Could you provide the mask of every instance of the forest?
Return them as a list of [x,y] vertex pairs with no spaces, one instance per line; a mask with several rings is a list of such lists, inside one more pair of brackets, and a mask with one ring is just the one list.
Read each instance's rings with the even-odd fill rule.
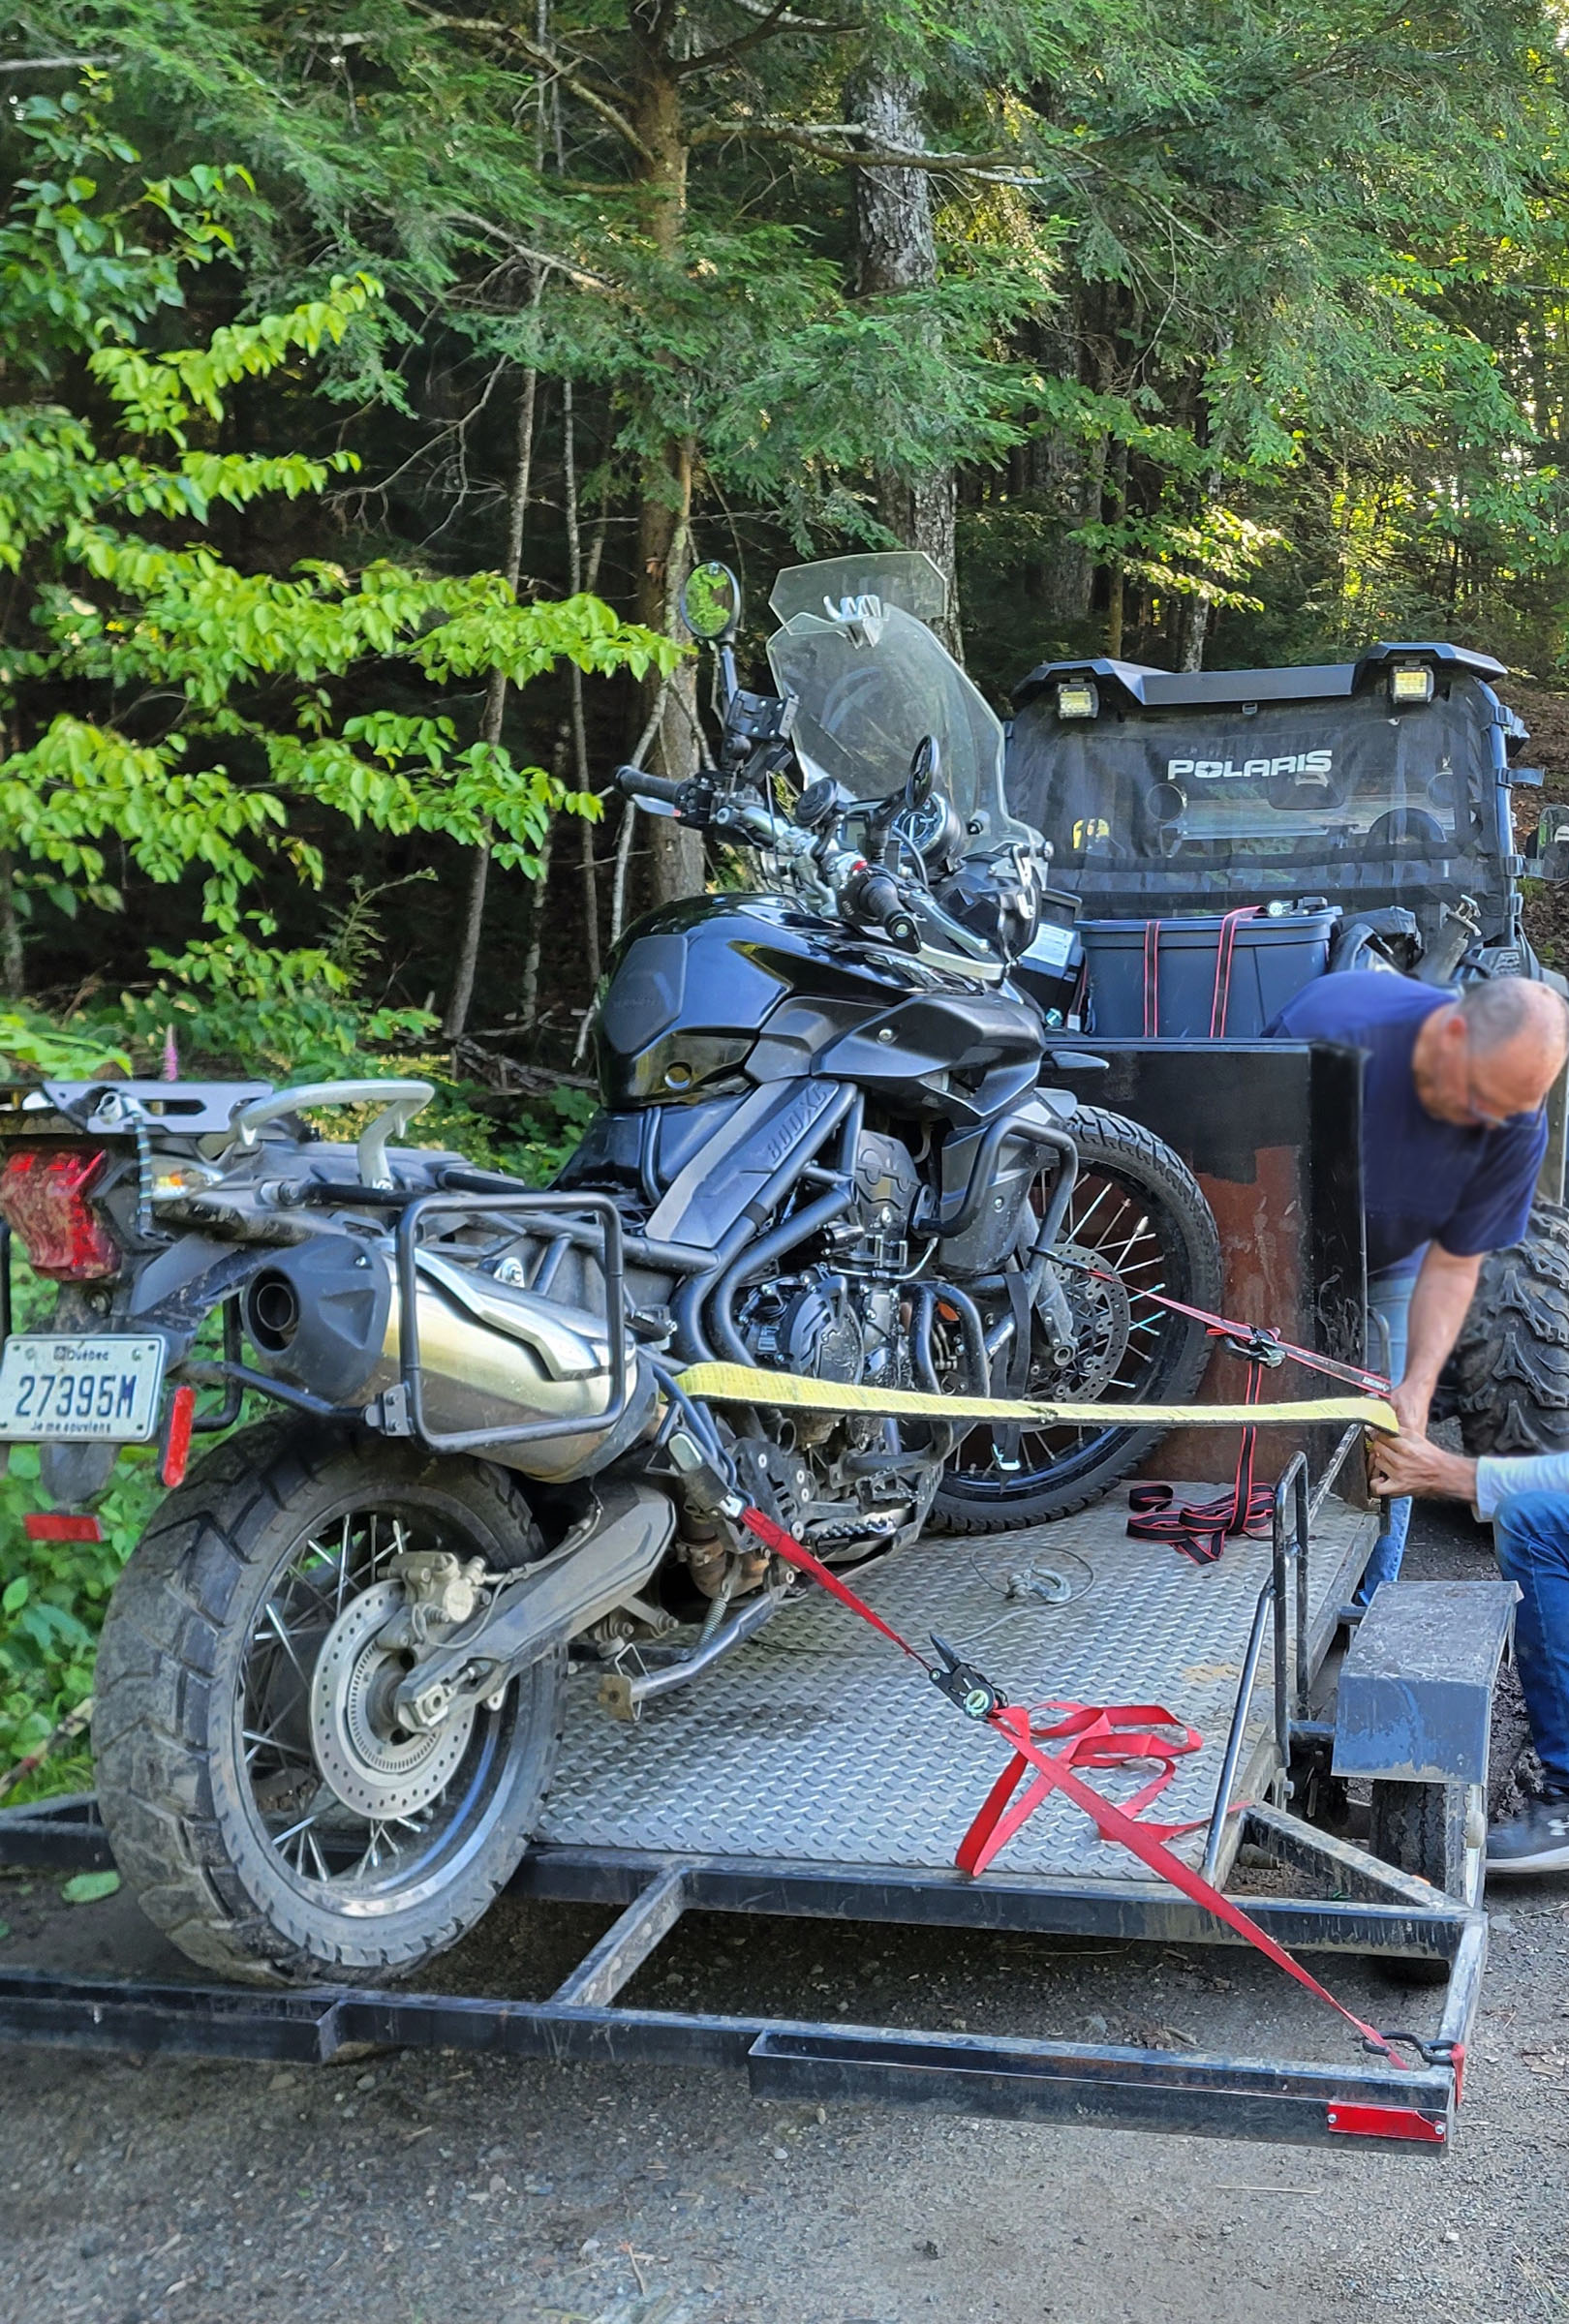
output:
[[[1175,668],[1349,657],[1372,640],[1439,636],[1489,650],[1563,723],[1569,265],[1560,19],[1533,0],[1199,0],[1180,12],[1124,0],[531,0],[491,13],[464,0],[61,0],[13,15],[0,43],[0,1045],[9,1074],[244,1074],[279,1082],[417,1070],[440,1085],[420,1133],[539,1179],[570,1146],[592,1104],[584,1025],[612,947],[640,911],[732,874],[689,830],[624,810],[609,777],[626,756],[678,779],[696,766],[704,680],[678,615],[692,564],[724,559],[745,584],[742,669],[757,669],[775,570],[858,543],[923,548],[950,580],[948,641],[995,704],[1043,657],[1099,652]],[[154,1489],[133,1460],[104,1501],[101,1545],[26,1545],[38,1455],[18,1448],[1,1490],[0,1764],[32,1750],[89,1687],[96,1619]]]
[[1148,5],[1146,0],[838,2],[815,15],[780,0],[539,0],[493,15],[408,0],[302,8],[264,0],[72,0],[25,10],[0,38],[5,191],[0,238],[0,1039],[15,1067],[100,1063],[314,1075],[386,1056],[426,1058],[480,1148],[545,1168],[584,1105],[582,1025],[608,953],[631,917],[711,874],[692,833],[622,812],[607,775],[628,754],[676,776],[694,764],[701,681],[676,610],[692,561],[722,556],[746,583],[743,661],[757,655],[777,568],[855,542],[919,545],[951,576],[950,641],[996,702],[1044,655],[1093,650],[1171,667],[1342,658],[1374,639],[1438,635],[1488,649],[1538,687],[1564,682],[1565,181],[1560,21],[1531,0]]

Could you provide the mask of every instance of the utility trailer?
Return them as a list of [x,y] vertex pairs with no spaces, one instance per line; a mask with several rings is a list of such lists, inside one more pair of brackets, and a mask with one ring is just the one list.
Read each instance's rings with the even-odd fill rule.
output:
[[[1258,1474],[1276,1478],[1270,1538],[1232,1537],[1215,1565],[1188,1565],[1164,1542],[1128,1539],[1123,1494],[1052,1523],[975,1537],[929,1537],[856,1576],[874,1609],[907,1636],[939,1631],[1018,1703],[1155,1704],[1200,1735],[1157,1804],[1161,1822],[1195,1824],[1177,1849],[1386,2033],[1400,2031],[1402,2064],[1367,2051],[1322,2004],[1308,2055],[1271,2055],[1256,2034],[1189,2050],[969,2030],[648,2006],[656,1955],[689,1911],[806,1924],[851,1924],[1006,1935],[1028,1947],[1030,1969],[1007,1990],[1029,2019],[1070,1945],[1241,1947],[1246,1941],[1097,1833],[1077,1807],[1054,1794],[978,1880],[955,1870],[955,1849],[1006,1761],[998,1734],[959,1715],[887,1641],[822,1595],[789,1608],[689,1686],[650,1701],[635,1724],[606,1715],[591,1664],[569,1683],[567,1731],[541,1830],[511,1885],[536,1903],[604,1909],[610,1925],[549,1995],[464,1990],[279,1989],[209,1984],[146,1931],[114,1976],[19,1961],[15,1939],[0,1969],[0,2038],[326,2062],[354,2044],[430,2045],[556,2060],[734,2065],[759,2096],[895,2102],[984,2115],[1316,2143],[1389,2138],[1441,2151],[1451,2138],[1487,1949],[1481,1887],[1491,1699],[1514,1590],[1496,1581],[1386,1586],[1349,1642],[1342,1616],[1379,1528],[1366,1492],[1361,1429],[1270,1427],[1264,1402]],[[1082,1059],[1109,1101],[1176,1145],[1206,1185],[1226,1247],[1225,1313],[1333,1357],[1360,1361],[1363,1307],[1358,1067],[1344,1053],[1278,1043],[1154,1040]],[[111,1861],[90,1797],[0,1812],[0,1865],[75,1873]],[[1154,1457],[1161,1472],[1200,1483],[1231,1474],[1236,1437],[1195,1426],[1168,1434]],[[1310,1819],[1346,1778],[1369,1784],[1371,1833],[1397,1836],[1382,1855]],[[1204,1393],[1236,1397],[1236,1360],[1217,1352]],[[1303,1396],[1310,1385],[1284,1369],[1265,1375],[1265,1395]],[[1097,1788],[1124,1801],[1140,1776],[1112,1770]]]
[[[0,2038],[325,2063],[352,2044],[440,2046],[557,2060],[739,2066],[759,2097],[892,2102],[984,2115],[1313,2143],[1390,2138],[1441,2152],[1451,2138],[1487,1947],[1479,1864],[1491,1695],[1513,1593],[1495,1582],[1387,1588],[1342,1660],[1340,1611],[1365,1565],[1378,1518],[1358,1503],[1361,1430],[1349,1428],[1315,1467],[1300,1451],[1279,1476],[1270,1540],[1235,1539],[1212,1568],[1186,1567],[1161,1543],[1128,1541],[1120,1503],[980,1543],[929,1539],[868,1576],[867,1599],[897,1629],[919,1636],[937,1622],[1018,1701],[1158,1702],[1203,1734],[1159,1805],[1163,1820],[1199,1822],[1182,1847],[1281,1944],[1308,1956],[1331,1987],[1377,1963],[1422,1984],[1423,2025],[1410,2029],[1410,1996],[1386,1995],[1382,2028],[1406,2033],[1402,2066],[1368,2054],[1326,2012],[1322,2055],[1298,2059],[638,2006],[621,1998],[687,1911],[1009,1934],[1031,1941],[1036,1993],[1064,1939],[1163,1948],[1242,1942],[1053,1797],[980,1880],[953,1869],[954,1847],[1003,1764],[997,1736],[958,1716],[886,1642],[824,1597],[803,1605],[633,1725],[604,1717],[590,1673],[574,1680],[554,1801],[513,1887],[528,1898],[612,1908],[610,1926],[553,1993],[214,1987],[177,1964],[108,1979],[27,1965],[0,1970]],[[1443,1878],[1429,1881],[1311,1824],[1282,1802],[1329,1768],[1387,1787],[1435,1787],[1446,1806]],[[64,1873],[109,1863],[90,1797],[0,1813],[0,1863]],[[1101,1788],[1124,1798],[1132,1784],[1112,1774]]]

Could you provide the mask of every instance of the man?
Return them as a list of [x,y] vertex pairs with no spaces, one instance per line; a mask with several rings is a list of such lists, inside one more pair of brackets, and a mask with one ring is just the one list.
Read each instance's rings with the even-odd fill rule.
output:
[[[1348,1046],[1365,1052],[1362,1150],[1369,1308],[1388,1345],[1370,1337],[1369,1361],[1387,1364],[1401,1431],[1422,1436],[1436,1384],[1469,1308],[1483,1257],[1523,1235],[1548,1136],[1542,1104],[1569,1051],[1569,1009],[1551,988],[1520,978],[1490,979],[1453,994],[1390,972],[1356,971],[1319,979],[1291,1001],[1268,1029],[1278,1037]],[[1409,1519],[1409,1499],[1397,1498],[1360,1587],[1359,1604],[1399,1574]]]
[[1444,1452],[1422,1436],[1403,1436],[1378,1440],[1372,1454],[1372,1482],[1379,1492],[1455,1497],[1470,1502],[1480,1516],[1492,1519],[1499,1571],[1521,1588],[1515,1625],[1516,1655],[1531,1733],[1544,1772],[1543,1793],[1489,1831],[1487,1864],[1492,1874],[1569,1871],[1569,1452],[1474,1460]]

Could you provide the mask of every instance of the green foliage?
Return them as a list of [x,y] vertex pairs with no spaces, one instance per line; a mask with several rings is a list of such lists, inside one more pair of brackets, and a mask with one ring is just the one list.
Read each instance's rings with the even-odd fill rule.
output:
[[[16,1446],[0,1485],[0,1770],[39,1748],[59,1722],[90,1693],[96,1637],[110,1590],[159,1497],[152,1448],[127,1448],[97,1512],[106,1539],[101,1543],[29,1543],[22,1530],[22,1517],[43,1505],[36,1448]],[[53,1790],[89,1788],[90,1779],[85,1740],[56,1756],[7,1797],[9,1805]]]
[[[391,832],[442,832],[470,846],[497,838],[497,861],[531,873],[551,813],[597,814],[599,805],[492,741],[468,740],[438,703],[455,683],[499,675],[519,688],[564,660],[594,675],[671,667],[675,648],[588,596],[521,605],[498,574],[445,576],[381,558],[353,572],[334,561],[304,560],[290,576],[237,566],[209,535],[215,512],[320,494],[354,454],[244,453],[220,446],[237,386],[268,380],[336,345],[381,297],[380,284],[362,270],[285,311],[218,326],[200,346],[157,352],[139,344],[95,344],[85,361],[117,444],[101,449],[102,425],[58,404],[31,401],[0,408],[0,564],[18,583],[0,667],[0,726],[15,744],[0,765],[0,849],[48,865],[90,901],[105,903],[108,835],[147,880],[170,884],[200,867],[207,925],[237,936],[243,902],[268,860],[281,857],[307,882],[322,879],[321,846],[295,828],[303,805]],[[136,154],[81,107],[34,98],[20,111],[21,135],[74,164],[64,185],[23,176],[14,190],[4,248],[30,317],[34,366],[52,380],[81,344],[109,335],[124,341],[151,305],[179,303],[184,272],[218,255],[231,239],[212,212],[188,206],[224,191],[231,173],[206,170],[143,188],[130,211],[152,209],[170,230],[171,248],[157,254],[128,242],[125,206],[100,205],[84,164],[98,152],[129,164]],[[333,688],[367,663],[403,671],[433,706],[416,717],[354,714]],[[226,973],[203,954],[201,982]],[[112,280],[95,255],[114,251]]]
[[116,1046],[84,1026],[77,1029],[58,1024],[38,1011],[0,1008],[0,1070],[18,1078],[94,1080],[131,1074],[133,1061],[126,1048]]
[[174,957],[154,949],[149,958],[158,979],[150,992],[125,994],[121,1006],[130,1039],[152,1054],[172,1029],[186,1074],[238,1070],[282,1082],[358,1078],[384,1070],[385,1049],[415,1045],[434,1035],[437,1022],[427,1011],[364,1007],[356,994],[353,973],[328,948],[282,948],[260,945],[239,931],[217,940],[198,940]]
[[[240,166],[219,170],[200,164],[179,177],[145,183],[123,203],[100,202],[99,167],[117,173],[138,157],[124,138],[102,126],[83,95],[70,90],[57,100],[38,93],[19,101],[15,122],[30,141],[39,174],[25,172],[15,180],[10,218],[0,225],[0,357],[49,376],[55,352],[95,350],[107,339],[130,340],[158,309],[182,305],[181,270],[234,247],[224,214],[252,180]],[[141,238],[145,232],[160,236],[160,246]]]

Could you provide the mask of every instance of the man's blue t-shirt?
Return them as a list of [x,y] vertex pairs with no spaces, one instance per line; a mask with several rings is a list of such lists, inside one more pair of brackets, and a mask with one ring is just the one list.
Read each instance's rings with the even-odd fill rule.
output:
[[1363,1166],[1369,1271],[1392,1266],[1432,1239],[1453,1256],[1468,1256],[1504,1247],[1523,1235],[1548,1133],[1545,1113],[1517,1116],[1495,1129],[1463,1127],[1432,1118],[1416,1097],[1411,1057],[1420,1025],[1452,995],[1400,975],[1380,971],[1352,971],[1327,976],[1309,985],[1281,1010],[1268,1030],[1274,1036],[1352,1047],[1367,1053],[1363,1109]]

